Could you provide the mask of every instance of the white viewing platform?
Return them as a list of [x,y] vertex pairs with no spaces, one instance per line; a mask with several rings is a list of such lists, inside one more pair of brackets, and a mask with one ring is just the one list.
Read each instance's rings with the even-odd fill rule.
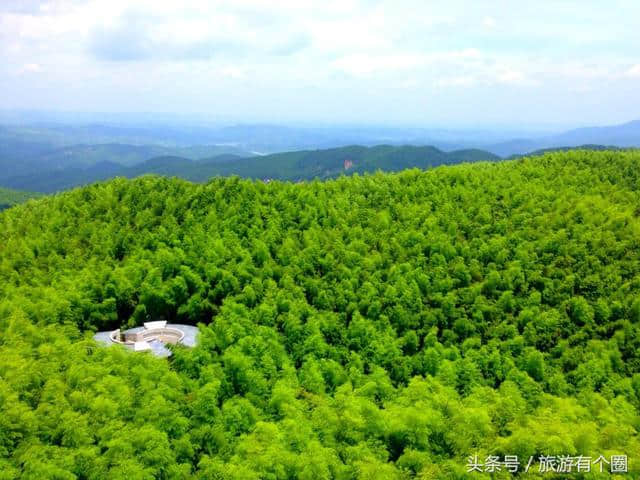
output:
[[94,339],[100,343],[107,345],[111,345],[118,344],[137,352],[148,351],[157,356],[163,357],[167,357],[171,355],[171,351],[165,344],[180,344],[188,347],[192,347],[196,345],[197,339],[198,328],[190,325],[176,324],[170,324],[165,321],[152,321],[150,322],[145,322],[142,327],[137,327],[122,331],[119,329],[113,331],[103,332],[99,332],[94,335]]

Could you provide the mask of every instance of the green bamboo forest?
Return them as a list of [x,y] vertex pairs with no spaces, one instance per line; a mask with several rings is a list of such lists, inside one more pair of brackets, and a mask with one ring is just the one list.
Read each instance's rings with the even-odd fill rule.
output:
[[[119,178],[28,201],[0,212],[0,479],[381,480],[495,478],[640,478],[640,152],[577,150],[498,162],[482,162],[392,173],[357,174],[324,181],[289,182],[215,178],[203,184],[162,177]],[[150,319],[200,326],[198,345],[192,348],[176,345],[169,359],[94,342],[94,332],[137,326]],[[605,458],[625,455],[629,471],[616,474],[593,463],[589,472],[543,471],[541,456]],[[520,470],[470,471],[469,461],[518,456]]]

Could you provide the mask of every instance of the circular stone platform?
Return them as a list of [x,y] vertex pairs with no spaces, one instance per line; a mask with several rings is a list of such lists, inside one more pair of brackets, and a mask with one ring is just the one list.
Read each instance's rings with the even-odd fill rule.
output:
[[124,331],[118,329],[113,331],[99,332],[94,335],[94,339],[98,342],[108,346],[119,344],[134,351],[149,351],[157,356],[163,357],[167,357],[171,355],[171,351],[166,345],[167,343],[184,345],[188,347],[196,346],[197,340],[198,328],[194,326],[181,324],[170,324],[164,321],[155,321],[153,322],[146,322],[144,326],[132,328]]

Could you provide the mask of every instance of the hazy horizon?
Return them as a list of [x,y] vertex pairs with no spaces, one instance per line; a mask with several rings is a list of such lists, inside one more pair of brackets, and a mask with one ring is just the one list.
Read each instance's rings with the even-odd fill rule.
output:
[[640,15],[640,5],[630,1],[601,2],[546,1],[525,5],[502,1],[470,5],[457,1],[427,5],[422,2],[403,2],[402,9],[387,0],[363,1],[353,0],[324,2],[240,0],[232,2],[182,2],[179,6],[162,2],[111,0],[8,1],[0,4],[0,69],[1,109],[71,112],[144,112],[148,115],[198,117],[221,123],[262,123],[286,125],[358,125],[436,128],[500,128],[557,130],[581,126],[618,124],[639,118],[640,39],[629,19]]
[[466,133],[471,132],[491,132],[511,135],[519,133],[526,134],[546,134],[557,133],[575,128],[609,126],[633,122],[636,118],[631,118],[612,124],[593,124],[588,122],[572,123],[564,123],[504,124],[496,123],[440,124],[435,122],[427,123],[413,122],[381,123],[362,121],[337,121],[305,119],[298,120],[294,119],[279,121],[275,119],[253,119],[249,117],[216,116],[209,112],[184,113],[164,111],[153,112],[135,111],[96,111],[21,109],[0,109],[0,124],[9,125],[88,125],[139,126],[143,125],[156,126],[206,127],[219,128],[241,126],[270,126],[288,128],[313,129],[366,129],[401,130],[405,129],[443,131]]

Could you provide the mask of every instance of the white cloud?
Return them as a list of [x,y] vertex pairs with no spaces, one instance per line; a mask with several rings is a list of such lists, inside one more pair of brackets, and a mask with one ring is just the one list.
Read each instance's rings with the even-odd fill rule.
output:
[[630,77],[640,77],[640,64],[636,64],[627,70],[626,74]]
[[348,74],[356,76],[363,76],[383,71],[387,72],[411,69],[425,64],[426,60],[424,56],[407,54],[389,55],[379,55],[357,54],[342,57],[332,62],[333,67]]
[[506,69],[501,71],[497,74],[496,78],[499,83],[510,85],[531,85],[535,83],[530,79],[527,78],[525,74],[519,71],[508,69]]
[[482,21],[483,26],[489,29],[492,29],[496,27],[496,21],[493,17],[489,16],[485,16]]
[[235,66],[227,66],[222,69],[221,72],[223,76],[230,78],[234,80],[242,80],[246,79],[247,75],[246,70],[242,68]]
[[399,85],[399,88],[404,89],[414,89],[420,86],[422,84],[421,83],[418,79],[414,78],[408,78],[406,79],[401,81]]
[[476,85],[478,82],[477,78],[469,76],[456,76],[452,77],[439,78],[435,81],[434,85],[439,88],[448,88],[453,87],[457,88],[464,87],[462,88],[469,87]]
[[29,64],[24,64],[22,68],[19,71],[20,74],[29,73],[37,73],[42,71],[42,69],[40,65],[36,63],[27,63]]
[[523,72],[506,68],[496,70],[482,66],[476,68],[466,69],[469,71],[465,74],[446,74],[436,79],[434,85],[439,88],[457,88],[488,87],[498,85],[521,87],[531,87],[538,86],[539,82],[526,76]]
[[[0,100],[0,108],[10,99],[38,102],[44,107],[54,99],[72,108],[83,98],[82,108],[98,109],[101,101],[114,108],[143,109],[162,103],[159,99],[175,98],[177,108],[190,104],[193,109],[223,108],[223,103],[212,98],[243,99],[227,108],[251,111],[268,98],[284,111],[294,111],[299,101],[309,99],[308,113],[331,111],[323,98],[342,98],[337,107],[352,113],[358,103],[374,111],[376,100],[367,96],[394,89],[398,117],[405,115],[400,106],[411,104],[415,94],[447,104],[446,94],[465,95],[504,107],[518,92],[523,102],[534,86],[558,104],[569,100],[562,96],[579,85],[614,96],[625,87],[640,109],[640,97],[632,85],[640,76],[640,66],[637,62],[640,40],[630,19],[640,16],[640,5],[626,1],[626,8],[615,9],[589,2],[540,0],[534,4],[519,4],[517,9],[504,8],[508,1],[487,2],[406,0],[401,7],[391,0],[183,0],[179,2],[157,0],[0,0],[0,81],[7,93]],[[133,92],[149,92],[149,103]],[[209,106],[201,99],[212,99]],[[380,107],[382,118],[388,113]]]

